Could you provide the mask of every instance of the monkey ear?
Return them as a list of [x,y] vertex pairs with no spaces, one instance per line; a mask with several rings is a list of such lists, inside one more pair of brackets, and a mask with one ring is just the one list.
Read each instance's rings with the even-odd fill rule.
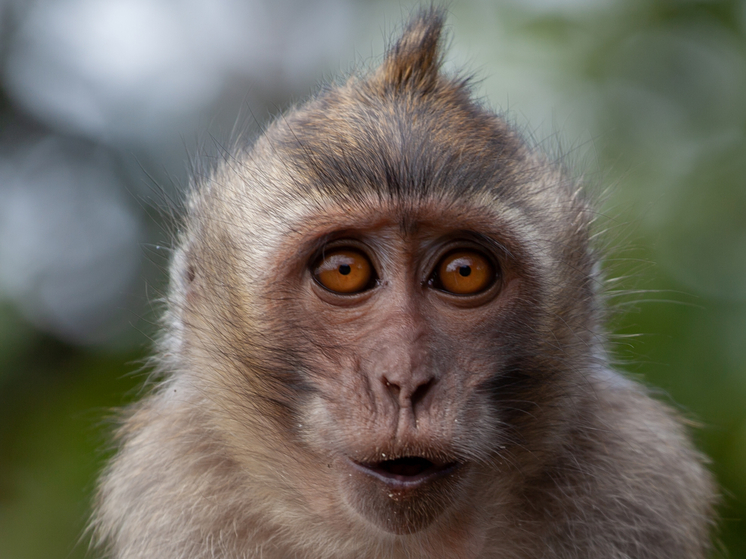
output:
[[425,94],[433,90],[438,80],[442,60],[441,47],[441,39],[445,17],[444,9],[431,7],[420,11],[410,20],[401,36],[387,52],[383,63],[374,76],[374,80],[386,91],[396,90],[401,91],[409,90]]

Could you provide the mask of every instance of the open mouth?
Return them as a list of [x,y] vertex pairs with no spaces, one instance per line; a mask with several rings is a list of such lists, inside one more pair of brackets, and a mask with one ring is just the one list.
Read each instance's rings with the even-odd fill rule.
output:
[[393,488],[412,488],[455,471],[460,466],[458,462],[436,463],[422,457],[412,456],[372,463],[364,463],[352,462],[357,469],[382,481]]

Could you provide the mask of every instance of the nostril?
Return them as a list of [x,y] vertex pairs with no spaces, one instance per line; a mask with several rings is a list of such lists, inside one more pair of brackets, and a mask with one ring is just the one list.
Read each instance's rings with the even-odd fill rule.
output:
[[429,380],[419,385],[412,394],[410,398],[411,402],[413,408],[417,406],[420,401],[422,401],[434,383],[434,379],[429,379]]
[[388,379],[384,378],[384,383],[389,392],[397,403],[399,403],[399,397],[401,390],[399,385],[391,382]]
[[383,376],[382,380],[388,391],[396,402],[402,407],[415,407],[422,401],[430,390],[434,383],[432,378],[422,382],[413,382],[414,390],[411,390],[409,383],[404,384],[403,388],[400,383],[394,382]]

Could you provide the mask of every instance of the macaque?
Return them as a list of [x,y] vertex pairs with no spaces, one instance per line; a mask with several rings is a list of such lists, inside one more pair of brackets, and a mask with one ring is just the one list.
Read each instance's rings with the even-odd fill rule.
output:
[[332,559],[461,558],[540,559],[700,559],[708,556],[716,489],[676,412],[648,396],[643,387],[610,369],[599,257],[591,241],[594,211],[578,182],[526,142],[514,128],[471,96],[468,79],[448,75],[441,69],[444,13],[431,7],[414,14],[377,69],[328,88],[274,122],[253,145],[238,149],[193,189],[172,261],[170,286],[157,357],[158,387],[126,412],[117,436],[119,450],[101,478],[91,530],[101,555],[117,559]]

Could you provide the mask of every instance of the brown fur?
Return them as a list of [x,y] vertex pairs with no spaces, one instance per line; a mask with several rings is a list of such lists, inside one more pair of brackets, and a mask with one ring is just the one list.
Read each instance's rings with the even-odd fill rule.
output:
[[[510,558],[701,559],[707,555],[714,494],[712,482],[675,413],[608,368],[596,256],[589,243],[592,214],[576,183],[527,145],[505,121],[471,99],[467,83],[440,73],[442,12],[428,9],[415,16],[376,72],[327,90],[274,123],[252,147],[229,160],[195,190],[172,266],[172,280],[159,359],[162,384],[128,412],[119,433],[120,450],[102,477],[93,527],[99,547],[112,558]],[[426,281],[440,247],[450,239],[463,239],[496,256],[500,269],[496,294],[465,301],[430,289]],[[347,304],[313,282],[310,265],[325,246],[341,238],[367,246],[380,276],[378,286]],[[463,464],[455,473],[412,491],[393,492],[349,467],[350,460],[366,463],[407,456]]]

